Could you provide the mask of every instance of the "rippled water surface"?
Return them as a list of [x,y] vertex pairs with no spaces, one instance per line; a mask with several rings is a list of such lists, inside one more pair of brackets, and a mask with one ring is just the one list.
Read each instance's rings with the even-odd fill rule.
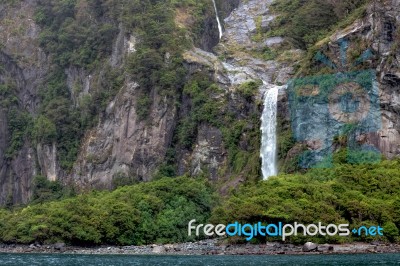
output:
[[0,254],[0,265],[58,265],[69,266],[112,265],[174,265],[248,265],[321,265],[400,265],[400,254],[371,254],[349,255],[309,255],[291,256],[287,255],[271,256],[146,256],[110,255],[65,255],[54,254],[50,255],[38,254]]

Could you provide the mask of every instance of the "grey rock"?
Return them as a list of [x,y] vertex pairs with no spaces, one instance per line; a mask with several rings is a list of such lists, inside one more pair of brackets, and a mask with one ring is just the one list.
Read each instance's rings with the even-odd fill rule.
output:
[[[141,181],[149,181],[158,167],[163,163],[168,148],[172,142],[174,132],[180,115],[175,105],[176,100],[156,94],[156,90],[150,92],[152,104],[148,121],[141,121],[137,116],[138,84],[128,79],[117,95],[108,105],[105,114],[101,116],[96,127],[86,133],[71,175],[67,175],[59,168],[56,144],[32,146],[29,142],[24,143],[11,159],[6,158],[10,137],[7,110],[0,110],[0,206],[9,203],[28,203],[31,198],[33,177],[40,174],[51,180],[59,180],[65,183],[74,183],[81,187],[92,188],[112,188],[113,176],[132,176]],[[218,38],[216,31],[202,36],[203,47],[209,53],[196,48],[186,53],[185,64],[193,74],[199,69],[206,70],[225,92],[211,97],[229,99],[229,108],[235,111],[238,117],[244,117],[249,107],[235,93],[235,87],[249,80],[261,79],[267,84],[285,84],[294,73],[291,65],[283,65],[279,62],[259,60],[246,53],[269,46],[278,45],[284,40],[278,36],[257,42],[252,38],[257,28],[256,20],[261,18],[261,30],[267,30],[275,16],[268,10],[273,0],[253,0],[243,1],[233,0],[220,3],[224,19],[224,37],[215,50],[219,55],[210,53]],[[350,40],[360,39],[369,45],[378,60],[370,60],[370,68],[376,71],[376,83],[380,90],[381,128],[377,131],[357,136],[357,144],[374,146],[387,158],[392,159],[400,155],[400,72],[399,49],[395,49],[393,30],[400,27],[400,0],[388,1],[379,1],[367,7],[366,16],[333,35],[323,49],[328,50],[336,66],[340,61],[339,40],[346,38]],[[37,43],[41,28],[33,22],[37,1],[23,1],[21,5],[15,5],[9,8],[0,6],[3,21],[12,21],[9,26],[2,22],[0,36],[4,42],[0,52],[0,61],[4,69],[0,75],[0,80],[15,80],[19,108],[37,116],[39,103],[38,91],[50,69],[49,59]],[[227,160],[219,129],[206,125],[200,125],[192,151],[177,151],[179,174],[186,173],[198,174],[209,171],[211,179],[217,179],[217,172]],[[81,97],[89,94],[102,73],[88,73],[77,66],[64,69],[74,105],[78,105]],[[112,53],[109,60],[112,66],[120,66],[124,61],[126,55],[135,51],[135,44],[140,41],[133,35],[127,37],[125,29],[120,25],[118,36],[113,40]],[[320,136],[327,126],[314,123],[315,127],[308,131],[302,130],[305,139],[309,136]],[[17,37],[8,36],[17,24],[23,27]],[[216,30],[212,14],[205,32]],[[280,95],[280,110],[287,105],[287,97]],[[306,142],[307,148],[318,149],[318,142]],[[189,99],[182,99],[182,106],[190,105]],[[228,52],[233,49],[238,53],[233,55]],[[342,119],[338,113],[334,110],[338,119]],[[240,111],[238,106],[246,106]],[[188,110],[183,107],[181,113]],[[256,101],[262,97],[261,92]]]
[[153,247],[153,248],[152,252],[156,254],[162,254],[166,252],[166,250],[164,246],[157,246]]
[[58,243],[57,243],[53,245],[54,249],[62,251],[65,250],[66,246],[65,243],[61,242],[60,242]]
[[303,246],[302,250],[305,252],[309,252],[317,250],[318,247],[317,244],[310,242],[306,242]]
[[88,134],[84,140],[82,149],[74,166],[73,179],[78,183],[82,184],[86,187],[105,188],[112,188],[112,183],[113,177],[122,175],[129,176],[134,176],[138,180],[149,181],[158,166],[162,163],[168,147],[172,141],[172,137],[176,116],[176,107],[168,98],[155,94],[152,100],[153,103],[149,117],[152,122],[148,121],[143,121],[139,119],[136,112],[138,83],[131,83],[126,86],[115,98],[109,105],[107,109],[109,112],[100,124]]
[[37,151],[37,156],[39,164],[42,170],[42,174],[50,181],[54,181],[58,180],[59,170],[60,170],[58,165],[57,158],[57,154],[56,143],[52,143],[51,145],[46,145],[38,144],[36,149]]
[[320,245],[317,247],[317,251],[322,252],[332,252],[334,251],[334,247],[332,245],[326,244],[322,244],[324,245]]
[[273,46],[281,43],[285,40],[281,37],[273,37],[266,39],[264,43],[267,46]]
[[165,250],[168,251],[173,251],[175,247],[173,244],[167,244],[165,245],[164,246]]

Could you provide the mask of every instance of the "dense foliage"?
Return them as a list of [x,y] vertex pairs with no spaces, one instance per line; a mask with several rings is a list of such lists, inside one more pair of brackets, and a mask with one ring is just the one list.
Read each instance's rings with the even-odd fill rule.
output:
[[[244,186],[221,205],[214,210],[212,219],[213,223],[230,223],[235,221],[253,223],[261,222],[272,223],[282,222],[287,223],[298,222],[308,224],[321,222],[326,224],[333,223],[349,223],[351,227],[379,225],[384,227],[384,236],[381,240],[399,241],[400,215],[400,160],[394,161],[384,161],[378,164],[362,164],[358,165],[346,164],[337,164],[334,168],[314,169],[305,174],[281,175],[255,185]],[[349,242],[355,240],[371,241],[380,239],[376,237],[347,238],[339,237],[328,237],[326,238],[314,238],[313,241],[324,242]],[[311,237],[298,236],[292,237],[288,240],[295,243],[309,241]]]
[[227,153],[228,161],[225,167],[220,167],[219,176],[225,176],[230,173],[235,176],[240,175],[244,175],[247,180],[257,180],[260,175],[259,153],[261,140],[260,131],[260,123],[258,106],[253,104],[254,97],[260,84],[260,81],[250,81],[239,86],[236,92],[239,96],[234,110],[229,104],[228,93],[214,83],[208,73],[202,72],[198,72],[190,77],[183,89],[183,98],[188,102],[187,106],[182,107],[186,112],[185,116],[178,125],[176,132],[175,143],[175,147],[191,150],[193,148],[199,128],[203,123],[214,127],[220,130]]
[[[101,0],[91,1],[67,0],[63,1],[53,0],[40,0],[35,14],[35,21],[41,28],[39,44],[49,56],[52,66],[39,91],[41,100],[40,115],[34,122],[33,135],[36,143],[48,144],[52,142],[56,142],[60,166],[65,170],[70,170],[76,158],[82,138],[86,130],[96,124],[98,116],[103,113],[107,105],[123,86],[125,80],[136,81],[139,85],[136,109],[139,118],[143,120],[147,119],[155,93],[169,98],[172,104],[175,98],[179,96],[184,84],[186,70],[183,66],[181,52],[198,39],[197,35],[202,33],[199,29],[205,15],[212,7],[204,1],[183,1]],[[136,38],[135,52],[130,54],[119,66],[111,66],[110,61],[114,40],[121,31]],[[82,84],[67,84],[67,72],[71,70],[93,76],[90,86],[89,94],[77,97],[83,91]],[[175,20],[179,8],[190,12],[190,25],[178,26]],[[43,125],[48,126],[49,130],[42,130]],[[20,143],[16,140],[16,146]]]
[[[155,177],[156,181],[128,186],[136,179],[130,176],[116,177],[113,186],[119,188],[112,192],[93,192],[76,196],[57,182],[51,182],[42,176],[36,176],[31,206],[0,211],[0,243],[47,243],[60,241],[80,245],[112,244],[123,245],[190,241],[195,239],[187,236],[187,222],[193,218],[199,222],[228,223],[236,221],[253,223],[258,221],[271,222],[336,223],[349,222],[352,226],[367,225],[383,225],[385,235],[383,240],[399,241],[400,215],[400,160],[386,161],[381,163],[355,165],[346,163],[342,152],[335,153],[334,168],[311,170],[304,174],[298,173],[274,177],[267,181],[257,181],[260,176],[259,150],[260,142],[259,106],[254,105],[254,95],[260,85],[259,81],[251,81],[238,86],[235,91],[238,96],[234,107],[229,105],[227,95],[212,79],[208,70],[199,70],[189,78],[182,62],[182,51],[190,45],[203,30],[200,24],[203,16],[211,6],[208,1],[106,0],[83,1],[73,0],[40,0],[35,18],[41,28],[40,45],[52,60],[51,70],[39,91],[41,103],[38,116],[34,117],[16,108],[17,100],[12,83],[0,86],[0,101],[8,110],[11,144],[5,155],[12,158],[24,143],[24,138],[31,137],[34,145],[56,143],[61,166],[67,170],[72,168],[84,131],[96,124],[97,117],[121,88],[126,80],[139,82],[137,109],[139,118],[146,121],[155,94],[164,96],[184,113],[178,122],[172,147],[168,149],[166,159]],[[277,0],[272,8],[280,15],[270,34],[288,37],[295,47],[309,48],[345,19],[355,12],[362,13],[365,0],[345,1],[328,0],[297,1]],[[206,180],[183,177],[173,178],[176,174],[176,150],[193,150],[199,127],[204,124],[220,129],[227,155],[227,163],[220,170],[219,176],[243,176],[247,183],[223,199],[218,199],[212,186]],[[69,68],[77,68],[90,73],[101,72],[101,77],[89,93],[74,104],[65,71]],[[136,52],[129,55],[120,67],[110,67],[109,60],[113,40],[121,29],[137,38]],[[282,119],[279,123],[279,160],[285,159],[288,151],[296,144],[289,128]],[[192,14],[190,25],[177,25],[174,13],[179,11]],[[331,238],[312,239],[321,242],[337,242],[357,240],[375,240],[375,238]],[[273,59],[276,53],[266,48],[263,52],[264,59]],[[288,240],[295,243],[311,240],[303,237],[293,237]],[[282,171],[294,172],[298,169],[288,164]],[[290,163],[297,163],[295,157]],[[79,92],[82,88],[72,88]]]
[[[168,178],[150,183],[144,183],[128,187],[122,187],[112,192],[94,192],[67,199],[39,204],[35,204],[24,208],[11,211],[0,210],[0,241],[8,243],[29,243],[36,242],[45,243],[63,241],[70,244],[83,245],[91,245],[104,243],[122,245],[158,243],[189,241],[194,239],[187,236],[187,225],[188,219],[194,219],[205,222],[210,214],[212,206],[216,203],[213,191],[206,180],[181,177],[172,179]],[[52,184],[51,188],[39,177],[40,189],[52,189],[58,192],[57,184]]]
[[[365,0],[347,0],[343,1],[333,0],[313,0],[309,1],[301,0],[278,0],[273,3],[273,10],[279,15],[273,26],[272,31],[268,34],[285,36],[289,38],[296,47],[303,49],[313,45],[324,37],[333,30],[336,25],[346,22],[346,19],[353,19],[363,12],[363,5],[369,1]],[[356,16],[352,16],[355,11],[357,12]]]
[[[357,240],[366,241],[380,240],[398,242],[400,223],[400,160],[358,165],[338,163],[332,168],[311,170],[305,174],[282,175],[252,184],[248,183],[235,191],[228,197],[222,200],[217,197],[209,183],[203,179],[194,179],[185,177],[173,178],[163,178],[153,182],[121,187],[112,192],[94,192],[51,202],[37,203],[27,207],[10,211],[0,209],[0,242],[13,243],[30,243],[35,242],[46,243],[60,241],[80,245],[111,244],[121,245],[178,242],[195,240],[187,235],[187,223],[192,219],[196,219],[198,223],[208,221],[214,223],[231,223],[235,221],[253,223],[259,222],[274,223],[280,222],[289,223],[300,222],[305,224],[318,223],[349,223],[352,227],[378,225],[384,227],[384,237],[305,237],[301,235],[287,239],[293,243],[302,243],[308,241],[339,243]],[[39,177],[37,186],[41,196],[38,202],[60,195],[60,187],[55,183],[50,183]],[[264,241],[267,239],[256,238],[255,241]],[[268,240],[279,240],[273,237]]]

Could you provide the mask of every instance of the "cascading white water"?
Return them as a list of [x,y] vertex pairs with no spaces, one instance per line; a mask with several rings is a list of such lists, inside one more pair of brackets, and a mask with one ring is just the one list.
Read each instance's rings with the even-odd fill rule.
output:
[[218,14],[218,12],[215,0],[212,0],[214,7],[216,15],[217,24],[218,24],[219,36],[220,40],[222,38],[223,32],[222,28]]
[[277,107],[278,93],[280,86],[274,86],[266,91],[264,101],[264,107],[261,119],[261,124],[262,138],[261,147],[262,169],[263,179],[265,180],[272,176],[277,175],[277,137],[276,133],[277,117]]

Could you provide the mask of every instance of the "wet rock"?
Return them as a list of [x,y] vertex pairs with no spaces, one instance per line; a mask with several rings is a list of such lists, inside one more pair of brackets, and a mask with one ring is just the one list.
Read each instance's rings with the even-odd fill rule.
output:
[[334,247],[333,246],[328,244],[323,244],[325,245],[321,245],[317,247],[317,251],[322,252],[332,252],[334,251]]
[[281,43],[285,40],[281,37],[273,37],[266,39],[264,43],[267,46],[273,46]]
[[168,251],[173,251],[174,249],[174,245],[172,244],[168,244],[164,245],[165,250]]
[[251,0],[249,1],[243,1],[225,20],[225,29],[224,36],[231,41],[243,46],[247,46],[252,45],[252,42],[250,33],[253,33],[257,28],[256,23],[256,19],[261,18],[262,25],[261,26],[262,28],[266,28],[272,19],[272,17],[265,14],[271,1],[259,0]]
[[302,249],[305,252],[309,252],[317,250],[318,247],[317,244],[310,242],[306,242],[308,243],[305,243]]
[[57,154],[56,143],[54,142],[50,145],[44,145],[38,144],[36,148],[37,152],[37,154],[38,162],[42,170],[43,175],[49,180],[52,181],[56,181],[59,171],[59,167],[57,161]]
[[55,250],[64,251],[66,246],[65,243],[61,242],[54,244],[54,246],[53,246]]
[[166,252],[166,250],[164,246],[155,246],[152,251],[153,253],[157,254],[161,254]]
[[173,130],[176,123],[176,107],[172,104],[169,98],[155,94],[151,101],[155,104],[151,109],[148,123],[141,120],[137,114],[138,84],[136,83],[130,83],[119,92],[107,108],[108,112],[105,116],[104,120],[92,131],[87,133],[83,141],[83,146],[74,167],[72,176],[74,180],[79,180],[86,187],[105,188],[109,189],[113,187],[113,180],[121,177],[128,176],[134,173],[136,180],[149,181],[155,170],[163,161],[168,147],[172,139]]

